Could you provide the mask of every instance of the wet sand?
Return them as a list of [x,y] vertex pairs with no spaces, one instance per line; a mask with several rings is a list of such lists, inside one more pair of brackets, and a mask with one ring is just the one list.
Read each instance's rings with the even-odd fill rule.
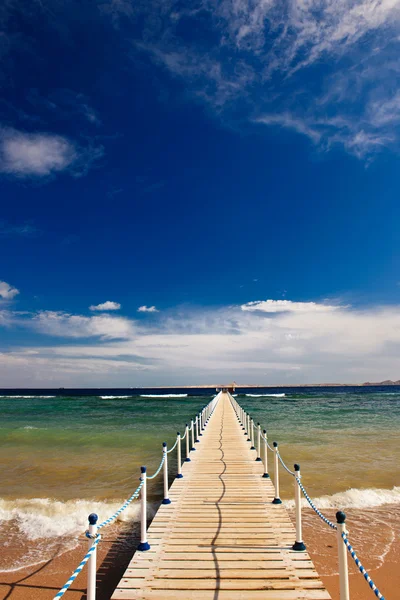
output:
[[[66,582],[86,553],[88,546],[87,540],[82,535],[78,545],[74,550],[66,552],[38,565],[11,572],[0,572],[0,600],[51,600]],[[139,526],[137,522],[133,524],[119,524],[109,527],[103,536],[98,548],[97,595],[97,600],[106,600],[110,598],[118,582],[126,569],[139,541]],[[84,600],[86,596],[86,581],[87,571],[85,566],[64,597],[68,600]]]
[[[386,598],[397,598],[400,585],[400,508],[397,504],[376,509],[367,509],[363,511],[352,509],[347,511],[349,538],[359,557],[374,581]],[[87,541],[82,537],[77,548],[71,551],[55,557],[44,563],[14,572],[0,572],[0,600],[51,600],[69,577],[86,552]],[[107,529],[100,545],[98,555],[97,600],[109,600],[117,583],[122,576],[138,543],[138,523],[132,524],[118,524]],[[336,532],[328,528],[312,511],[304,510],[304,539],[316,567],[333,600],[339,600],[339,584],[337,572],[337,541]],[[364,600],[375,596],[362,576],[357,570],[349,554],[349,560],[351,600]],[[86,596],[86,567],[72,585],[65,597],[69,600],[84,600]],[[326,511],[326,516],[334,521],[334,511]]]

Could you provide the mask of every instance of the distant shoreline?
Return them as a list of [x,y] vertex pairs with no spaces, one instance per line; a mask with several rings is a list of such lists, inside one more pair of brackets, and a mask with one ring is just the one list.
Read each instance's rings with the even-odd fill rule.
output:
[[[131,387],[92,387],[88,386],[82,387],[26,387],[8,387],[0,388],[0,392],[32,391],[37,390],[61,391],[88,390],[101,390],[105,391],[110,390],[169,390],[178,390],[207,389],[214,390],[217,388],[229,388],[233,385],[226,383],[224,384],[188,385],[162,386]],[[360,383],[322,383],[300,384],[278,384],[274,385],[252,384],[237,384],[234,386],[236,390],[243,389],[268,389],[293,388],[348,387],[387,387],[400,386],[400,380],[398,381],[370,382]]]

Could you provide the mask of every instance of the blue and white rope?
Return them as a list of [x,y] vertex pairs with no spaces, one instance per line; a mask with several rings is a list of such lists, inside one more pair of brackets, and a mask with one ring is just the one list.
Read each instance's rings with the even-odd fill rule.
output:
[[291,471],[286,465],[280,455],[279,451],[277,451],[277,455],[280,462],[284,468],[290,475],[295,476],[295,472]]
[[178,441],[179,438],[178,437],[174,445],[168,450],[167,449],[167,453],[169,453],[173,451],[177,445]]
[[105,526],[106,526],[116,519],[129,505],[134,499],[138,497],[141,489],[143,485],[143,481],[142,480],[138,487],[128,500],[127,499],[123,505],[109,518],[101,523],[98,527],[98,529],[100,529]]
[[274,448],[270,446],[266,438],[261,434],[261,437],[266,444],[270,451],[274,452],[275,450]]
[[343,532],[341,536],[347,548],[355,563],[359,569],[360,573],[362,574],[377,598],[381,600],[385,600],[384,597],[376,586],[358,558],[350,543],[347,538],[346,534]]
[[166,454],[167,453],[163,452],[163,456],[160,464],[156,472],[151,476],[147,476],[147,479],[150,480],[155,478],[160,472],[162,468],[165,461],[165,458]]
[[181,437],[181,441],[183,441],[186,437],[187,433],[188,429],[187,431],[185,427],[185,434]]
[[298,484],[303,493],[303,494],[310,505],[311,507],[322,520],[332,528],[332,529],[337,530],[337,526],[324,516],[314,504],[308,495],[306,491],[299,478],[295,477],[296,481]]
[[53,600],[57,600],[62,597],[72,584],[76,578],[82,570],[88,561],[95,550],[97,545],[102,537],[99,534],[94,541],[92,545],[85,556],[81,562],[72,574],[68,580],[58,593],[54,596]]

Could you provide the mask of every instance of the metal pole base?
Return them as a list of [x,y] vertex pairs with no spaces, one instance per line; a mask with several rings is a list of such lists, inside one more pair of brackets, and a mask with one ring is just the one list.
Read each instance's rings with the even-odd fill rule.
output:
[[176,478],[183,478],[183,475],[182,474],[178,474],[177,473]]
[[150,550],[150,546],[148,542],[141,542],[138,546],[137,550],[140,551],[145,551]]
[[264,478],[270,478],[270,477],[268,473],[265,473],[261,476]]
[[200,441],[201,440],[197,439],[196,438],[195,443],[199,443]]
[[255,460],[257,461],[255,462],[261,462],[261,458],[259,457],[258,456]]
[[187,458],[184,459],[184,462],[191,462],[191,459],[187,457]]
[[167,505],[167,504],[171,504],[171,500],[169,498],[165,498],[162,500],[162,504]]
[[279,498],[274,498],[272,502],[272,504],[282,504],[282,500]]
[[252,447],[251,445],[250,450],[256,450],[256,449],[253,445]]
[[248,438],[247,441],[250,442],[251,442],[251,438]]
[[190,451],[196,451],[196,448],[192,447]]
[[292,547],[293,550],[296,551],[305,551],[306,549],[306,545],[302,542],[298,542],[296,541]]

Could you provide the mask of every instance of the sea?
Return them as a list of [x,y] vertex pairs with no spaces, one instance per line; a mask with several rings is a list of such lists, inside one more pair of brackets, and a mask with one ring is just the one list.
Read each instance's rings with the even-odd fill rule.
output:
[[[113,514],[138,485],[141,465],[147,465],[149,476],[158,468],[164,440],[169,447],[175,442],[177,432],[185,433],[185,426],[215,394],[215,389],[129,389],[48,389],[0,390],[0,541],[6,546],[0,557],[0,571],[12,571],[45,561],[74,547],[77,537],[86,527],[88,513],[97,512],[101,521]],[[294,463],[300,463],[303,483],[319,509],[330,511],[340,509],[372,519],[377,515],[382,520],[382,510],[391,515],[400,511],[400,387],[346,387],[255,388],[241,389],[236,392],[236,399],[267,432],[269,442],[278,441],[281,456],[290,469]],[[293,478],[281,471],[281,496],[289,509],[293,507]],[[162,492],[162,482],[160,477],[149,484],[149,500],[155,511]],[[120,518],[126,521],[138,519],[139,506],[133,502]],[[176,472],[175,451],[170,460],[170,479]]]

